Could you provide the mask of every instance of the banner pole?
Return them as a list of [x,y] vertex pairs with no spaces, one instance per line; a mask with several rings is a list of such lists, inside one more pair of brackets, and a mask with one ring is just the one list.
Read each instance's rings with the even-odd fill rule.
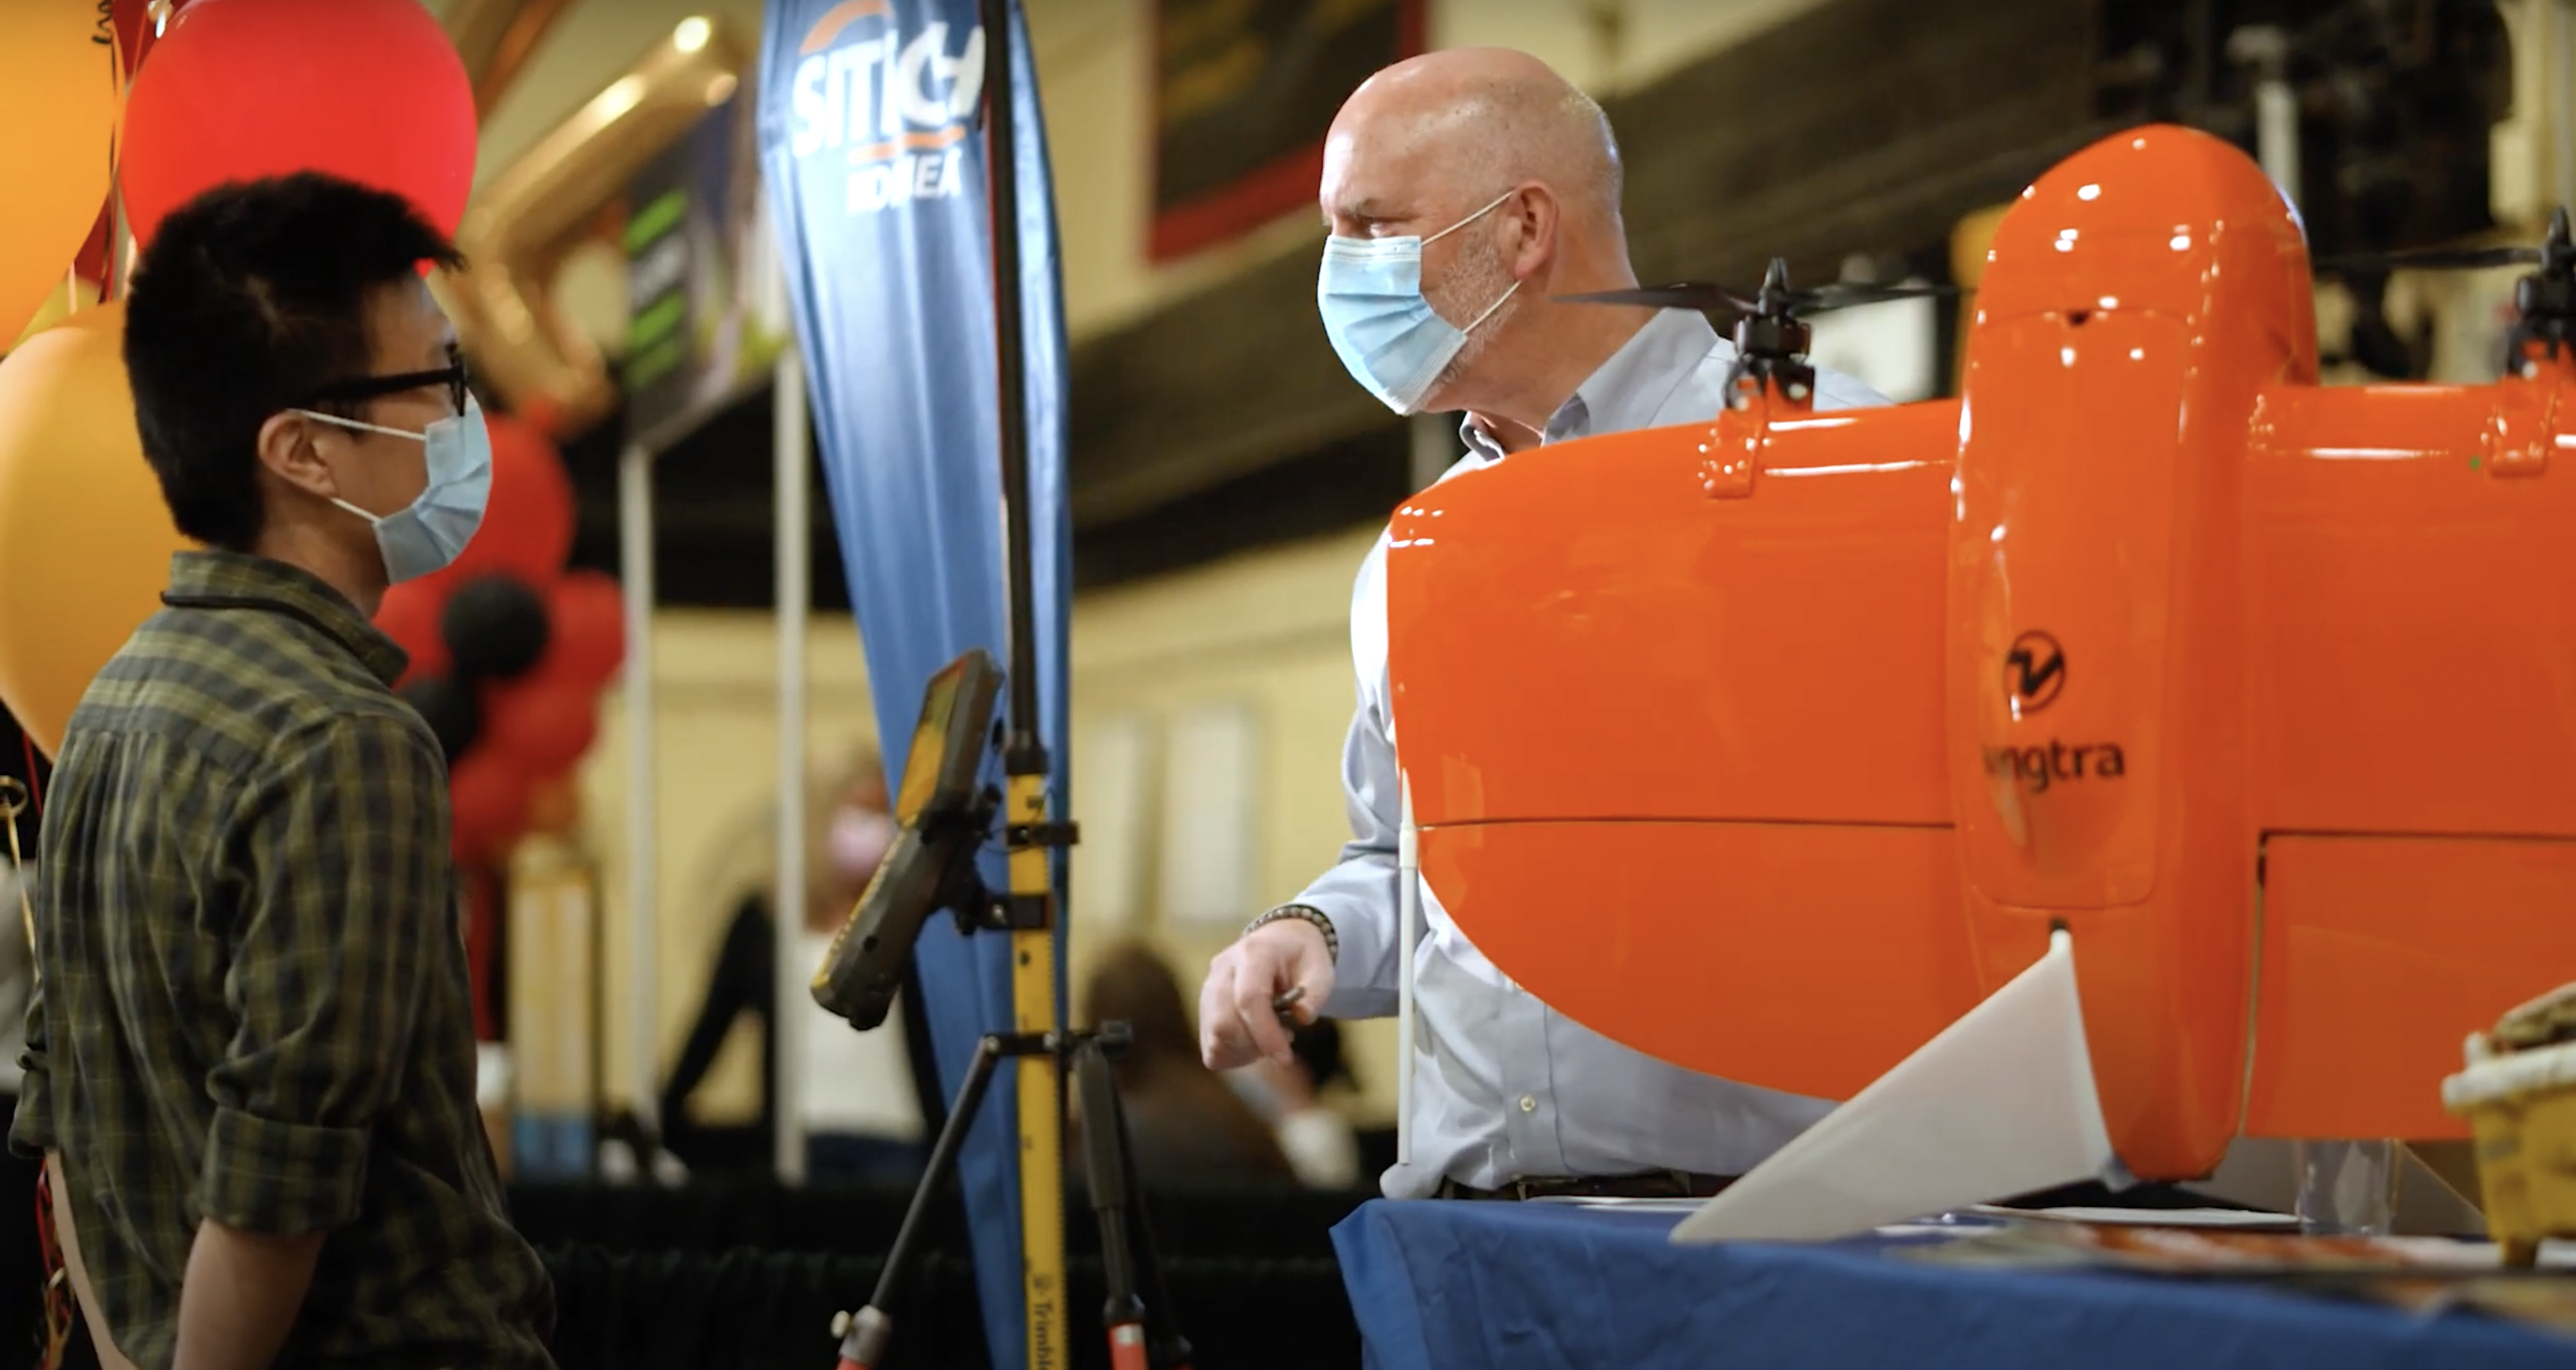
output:
[[808,630],[811,595],[810,468],[805,374],[799,350],[785,348],[775,365],[773,398],[774,536],[778,688],[777,882],[772,1023],[776,1043],[772,1106],[777,1173],[786,1184],[802,1184],[807,1177],[806,1134],[802,1109],[812,1001],[807,982],[815,969],[806,962],[801,934],[807,915]]
[[[1011,0],[978,0],[984,36],[984,91],[996,317],[1000,451],[1009,610],[1009,725],[1005,744],[1006,824],[1014,1021],[1022,1033],[1051,1033],[1057,1030],[1055,916],[1048,803],[1051,761],[1039,728],[1040,699],[1031,526],[1029,454]],[[1062,1161],[1062,1058],[1051,1051],[1022,1057],[1016,1064],[1028,1370],[1059,1370],[1070,1362],[1064,1280]]]
[[657,1069],[659,952],[655,897],[659,844],[655,761],[652,622],[655,591],[653,572],[652,451],[632,443],[621,452],[619,491],[620,539],[626,639],[621,702],[628,748],[626,785],[627,853],[631,973],[629,1002],[633,1104],[636,1116],[655,1129],[658,1099]]

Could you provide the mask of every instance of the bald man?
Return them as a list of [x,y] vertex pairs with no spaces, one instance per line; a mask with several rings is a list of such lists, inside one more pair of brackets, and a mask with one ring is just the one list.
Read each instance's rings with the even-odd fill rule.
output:
[[[1558,295],[1635,287],[1620,213],[1620,155],[1601,109],[1536,58],[1500,50],[1451,50],[1380,71],[1349,98],[1330,131],[1319,201],[1331,231],[1317,292],[1328,335],[1354,379],[1399,413],[1463,411],[1466,454],[1451,476],[1533,446],[1617,431],[1703,421],[1718,413],[1732,349],[1699,314],[1557,303]],[[1428,887],[1414,973],[1417,1010],[1412,1160],[1382,1177],[1389,1197],[1517,1198],[1556,1194],[1679,1197],[1712,1194],[1821,1117],[1830,1105],[1685,1072],[1608,1041],[1547,1008],[1495,969],[1461,933]],[[1400,779],[1389,731],[1383,535],[1357,577],[1351,626],[1360,700],[1344,751],[1344,782],[1354,836],[1338,862],[1293,902],[1265,913],[1212,962],[1201,1000],[1202,1053],[1219,1070],[1289,1055],[1273,996],[1300,987],[1299,1015],[1386,1016],[1398,1005]],[[1851,378],[1818,371],[1819,408],[1886,403]],[[1566,909],[1566,936],[1583,936],[1583,909]]]

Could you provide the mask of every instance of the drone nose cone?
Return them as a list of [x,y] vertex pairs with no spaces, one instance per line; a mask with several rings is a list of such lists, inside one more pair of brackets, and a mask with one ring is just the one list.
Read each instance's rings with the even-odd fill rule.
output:
[[1988,314],[2104,308],[2102,297],[2181,316],[2211,309],[2214,291],[2260,275],[2266,296],[2304,287],[2307,275],[2304,239],[2287,203],[2252,159],[2223,139],[2179,126],[2151,125],[2115,134],[2084,149],[2032,183],[1998,223],[1978,308]]
[[2173,236],[2179,225],[2210,225],[2252,218],[2290,224],[2290,208],[2253,159],[2225,140],[2191,128],[2150,124],[2116,134],[2095,143],[2048,171],[2023,192],[2023,205],[2049,221],[2049,234],[2070,226],[2085,235],[2131,232]]

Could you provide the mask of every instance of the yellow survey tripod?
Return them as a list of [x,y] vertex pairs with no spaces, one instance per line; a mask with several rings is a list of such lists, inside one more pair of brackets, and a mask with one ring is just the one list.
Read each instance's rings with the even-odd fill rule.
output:
[[[1128,1042],[1124,1023],[1075,1034],[1059,1027],[1053,857],[1076,841],[1075,825],[1049,815],[1050,755],[1039,730],[1041,704],[1034,595],[1015,106],[1009,0],[979,0],[985,42],[983,93],[996,304],[997,366],[1010,666],[1003,674],[979,648],[933,676],[896,805],[903,830],[815,982],[816,999],[862,1028],[881,1021],[923,915],[933,908],[950,908],[965,931],[1007,931],[1012,948],[1013,1030],[985,1035],[944,1125],[868,1306],[839,1326],[841,1370],[870,1370],[883,1364],[898,1307],[917,1268],[930,1214],[996,1069],[1009,1060],[1016,1079],[1027,1370],[1067,1370],[1072,1365],[1064,1252],[1063,1102],[1068,1069],[1082,1082],[1090,1202],[1098,1214],[1109,1299],[1104,1320],[1115,1370],[1178,1370],[1190,1355],[1172,1320],[1107,1061]],[[998,796],[973,779],[973,752],[986,744],[995,693],[1008,681],[1007,725],[998,733],[1006,785]],[[973,858],[999,821],[1008,854],[1006,890],[988,891],[974,873]]]

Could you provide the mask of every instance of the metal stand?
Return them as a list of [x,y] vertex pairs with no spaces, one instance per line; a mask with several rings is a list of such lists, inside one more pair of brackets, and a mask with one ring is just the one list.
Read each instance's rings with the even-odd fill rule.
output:
[[[1009,622],[1008,729],[1004,742],[1005,810],[1008,880],[1002,920],[1010,935],[1015,1030],[1020,1034],[1053,1034],[1059,1025],[1054,854],[1075,840],[1071,824],[1052,821],[1049,811],[1050,754],[1042,738],[1030,501],[1031,485],[1011,0],[979,0],[979,16],[985,39],[985,129],[996,312],[998,419]],[[1063,1059],[1053,1052],[1019,1055],[1017,1083],[1026,1370],[1059,1370],[1069,1364],[1063,1289],[1062,1178]]]
[[1130,1045],[1129,1025],[1114,1021],[1089,1032],[990,1034],[981,1039],[954,1106],[950,1109],[868,1305],[834,1329],[842,1336],[839,1370],[881,1370],[895,1328],[891,1312],[910,1293],[922,1256],[922,1242],[937,1197],[951,1178],[964,1136],[973,1122],[999,1061],[1005,1058],[1072,1071],[1083,1115],[1085,1176],[1097,1222],[1107,1293],[1103,1318],[1113,1370],[1187,1370],[1192,1349],[1178,1329],[1138,1180],[1123,1109],[1117,1097],[1110,1061]]
[[[1014,1031],[984,1036],[957,1102],[951,1109],[872,1302],[844,1330],[842,1370],[875,1370],[890,1337],[892,1309],[911,1277],[931,1196],[945,1183],[995,1067],[1004,1056],[1013,1059],[1016,1086],[1027,1370],[1064,1370],[1070,1363],[1064,1292],[1062,1108],[1066,1066],[1079,1069],[1102,1049],[1098,1035],[1058,1031],[1055,854],[1076,840],[1075,826],[1050,814],[1051,756],[1041,735],[1022,268],[1011,0],[978,0],[984,47],[984,114],[996,314],[998,427],[1009,637],[1007,728],[1002,740],[1004,784],[999,820],[1008,855],[1006,889],[955,905],[964,925],[1007,932],[1011,947]],[[1129,1199],[1104,1216],[1102,1238],[1116,1285],[1124,1278],[1132,1302],[1133,1267],[1124,1245],[1129,1223],[1143,1233],[1142,1208],[1132,1201],[1121,1120],[1115,1129],[1120,1164],[1092,1181],[1095,1197],[1105,1190]],[[1145,1340],[1169,1355],[1150,1358],[1158,1370],[1178,1370],[1187,1348],[1174,1333]],[[1113,1362],[1123,1370],[1141,1370],[1144,1364],[1118,1351],[1119,1328],[1138,1329],[1122,1312],[1112,1314]],[[1163,1301],[1147,1238],[1147,1263],[1159,1304]],[[1114,1090],[1105,1102],[1116,1117]]]

